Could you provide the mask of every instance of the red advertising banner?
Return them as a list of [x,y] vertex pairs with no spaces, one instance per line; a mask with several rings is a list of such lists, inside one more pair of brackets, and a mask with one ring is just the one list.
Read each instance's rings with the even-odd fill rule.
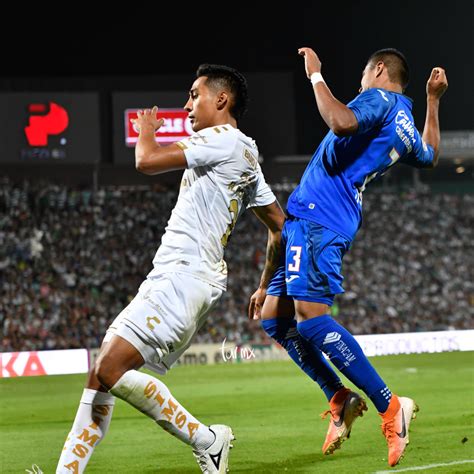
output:
[[[164,125],[156,132],[156,141],[160,143],[169,143],[179,141],[193,134],[191,122],[188,118],[188,113],[182,109],[170,109],[159,109],[157,116],[158,119],[164,118]],[[125,125],[125,143],[127,147],[134,147],[138,138],[138,133],[135,129],[131,121],[133,119],[137,117],[137,112],[140,108],[135,108],[131,109],[126,109],[124,113]]]

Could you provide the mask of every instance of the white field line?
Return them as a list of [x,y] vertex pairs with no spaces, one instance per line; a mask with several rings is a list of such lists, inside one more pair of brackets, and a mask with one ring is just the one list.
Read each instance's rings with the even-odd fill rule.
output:
[[400,469],[396,469],[380,471],[377,471],[373,474],[388,474],[402,472],[417,471],[421,470],[434,469],[439,467],[443,467],[457,465],[470,463],[474,463],[474,460],[458,460],[460,461],[455,461],[444,463],[430,464],[422,466],[418,466]]

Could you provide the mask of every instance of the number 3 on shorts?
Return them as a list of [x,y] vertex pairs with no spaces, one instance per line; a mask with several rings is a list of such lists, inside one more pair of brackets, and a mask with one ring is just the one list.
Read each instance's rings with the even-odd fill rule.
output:
[[288,271],[297,272],[299,272],[301,259],[301,255],[302,247],[300,246],[291,246],[290,249],[291,252],[296,252],[293,256],[293,263],[289,263],[288,266]]

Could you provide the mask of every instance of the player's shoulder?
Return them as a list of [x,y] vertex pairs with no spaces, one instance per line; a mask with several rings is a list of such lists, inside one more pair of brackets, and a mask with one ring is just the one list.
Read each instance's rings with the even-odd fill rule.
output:
[[220,125],[208,127],[203,129],[191,136],[191,138],[195,136],[198,137],[204,137],[207,139],[215,141],[217,140],[224,141],[228,141],[235,140],[239,131],[235,128],[228,124]]
[[397,101],[397,94],[391,91],[385,89],[379,88],[371,88],[364,91],[358,96],[361,100],[386,102],[385,103],[392,105]]
[[199,153],[222,158],[232,153],[236,146],[237,134],[236,130],[230,125],[226,124],[204,128],[194,133],[177,144],[185,151],[187,155],[193,153]]

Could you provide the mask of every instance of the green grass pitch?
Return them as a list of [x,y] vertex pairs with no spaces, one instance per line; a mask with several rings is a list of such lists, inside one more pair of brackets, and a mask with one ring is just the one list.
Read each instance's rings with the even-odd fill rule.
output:
[[[369,403],[369,412],[354,425],[352,436],[333,456],[323,456],[320,450],[327,428],[327,421],[321,421],[318,415],[328,407],[322,393],[292,362],[270,362],[256,364],[180,367],[173,370],[163,379],[175,397],[202,422],[230,424],[237,438],[230,456],[230,471],[238,473],[372,473],[388,469],[386,443],[381,433],[379,418],[373,405]],[[412,424],[410,443],[404,459],[392,472],[412,467],[474,459],[473,407],[474,387],[474,352],[413,355],[372,358],[372,362],[395,393],[413,397],[421,407],[418,417]],[[0,473],[22,473],[36,463],[45,474],[54,473],[59,454],[74,417],[86,375],[35,377],[0,380]],[[143,415],[119,400],[116,406],[109,434],[96,450],[89,464],[87,473],[197,473],[199,469],[188,447],[169,435]],[[414,471],[420,473],[474,473],[474,463],[468,463]]]

